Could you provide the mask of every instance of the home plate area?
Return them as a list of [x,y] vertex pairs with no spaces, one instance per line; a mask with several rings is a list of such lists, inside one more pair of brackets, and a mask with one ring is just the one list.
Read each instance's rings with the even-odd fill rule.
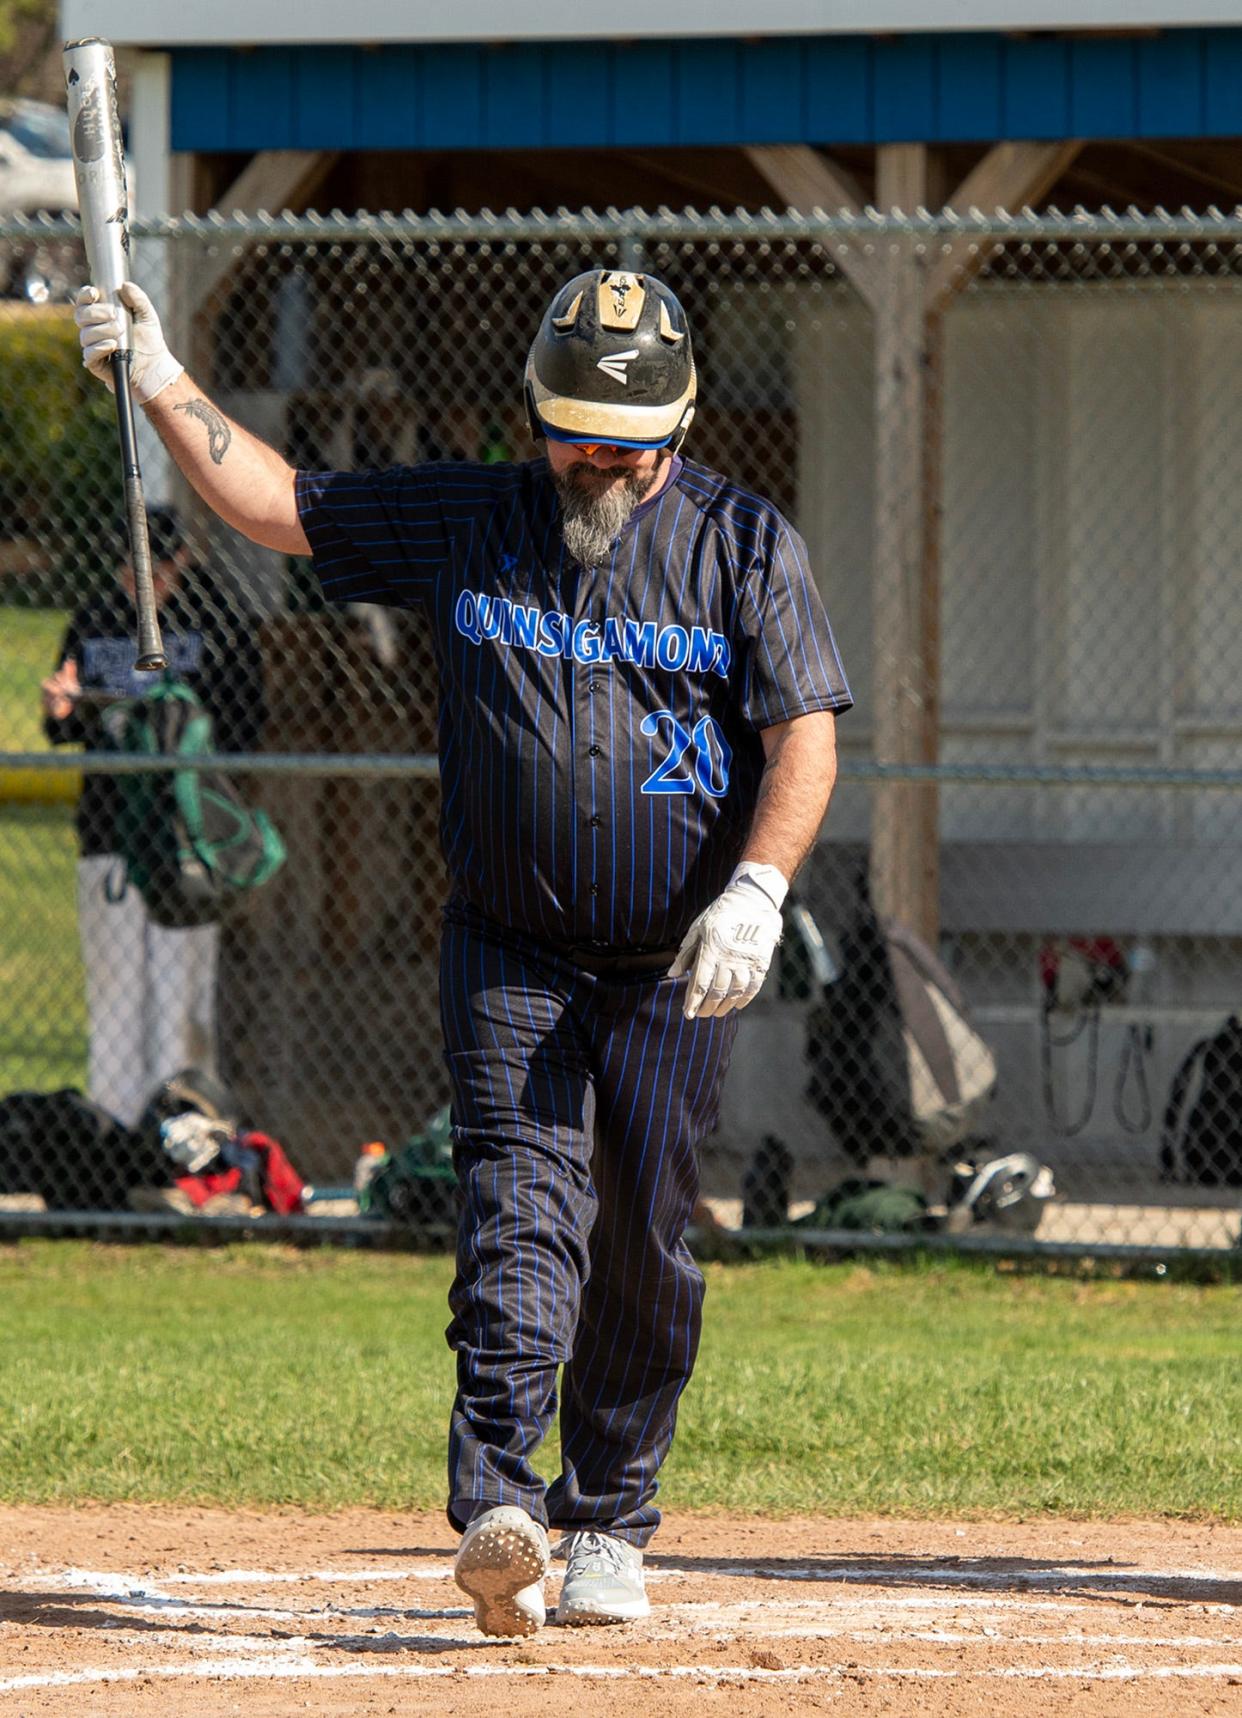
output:
[[189,1714],[436,1714],[615,1713],[634,1701],[650,1712],[957,1714],[1236,1714],[1242,1710],[1242,1529],[1170,1523],[816,1521],[691,1515],[669,1520],[648,1556],[651,1620],[615,1628],[548,1628],[528,1642],[482,1638],[450,1574],[454,1541],[440,1518],[354,1511],[326,1517],[131,1507],[0,1511],[0,1714]]

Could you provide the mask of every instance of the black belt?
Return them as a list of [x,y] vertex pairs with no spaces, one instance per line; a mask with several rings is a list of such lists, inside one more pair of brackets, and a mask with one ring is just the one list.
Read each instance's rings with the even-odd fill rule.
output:
[[552,945],[559,956],[597,977],[625,977],[667,971],[678,953],[678,945],[656,948],[610,948],[606,945],[590,944],[557,944]]

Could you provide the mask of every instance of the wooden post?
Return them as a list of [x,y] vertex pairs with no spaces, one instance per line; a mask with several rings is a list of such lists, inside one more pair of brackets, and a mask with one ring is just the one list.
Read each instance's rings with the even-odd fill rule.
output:
[[[833,260],[871,308],[874,323],[875,515],[873,562],[873,749],[878,761],[895,764],[934,762],[938,756],[940,593],[940,431],[941,317],[928,315],[924,262],[914,238],[894,234],[872,254],[843,252]],[[873,793],[871,874],[877,905],[934,944],[938,934],[938,797],[935,784],[881,783]],[[863,193],[844,169],[805,145],[748,150],[750,159],[792,208],[860,212]],[[877,203],[882,211],[913,211],[943,200],[939,155],[918,143],[884,146],[877,152]]]
[[[903,766],[934,761],[938,754],[939,696],[940,517],[939,318],[933,327],[927,316],[923,248],[913,234],[891,233],[874,294],[876,505],[873,574],[873,731],[876,762]],[[935,783],[880,782],[872,795],[871,869],[876,908],[902,922],[935,947],[939,924],[939,801]],[[877,160],[877,203],[883,212],[911,212],[928,206],[929,151],[923,144],[881,146]]]
[[[876,762],[895,765],[935,762],[938,751],[939,701],[941,322],[925,315],[924,273],[915,238],[902,234],[891,239],[875,305],[875,427],[876,505],[873,572],[873,730]],[[874,791],[872,805],[872,879],[878,910],[899,920],[934,945],[938,934],[939,856],[937,784],[881,782]]]
[[[915,234],[893,234],[875,255],[841,253],[837,265],[872,308],[875,338],[875,513],[873,584],[874,753],[877,761],[898,765],[933,764],[939,761],[944,313],[956,293],[984,266],[995,245],[987,236],[924,247]],[[992,147],[951,194],[941,154],[920,142],[883,145],[877,150],[875,203],[886,215],[949,207],[956,211],[1016,209],[1044,198],[1082,146],[1074,140],[1045,143],[1005,142]],[[935,945],[939,930],[939,795],[936,783],[879,783],[873,795],[872,880],[878,906]],[[749,149],[747,156],[789,206],[804,212],[862,209],[862,192],[843,166],[806,145]]]

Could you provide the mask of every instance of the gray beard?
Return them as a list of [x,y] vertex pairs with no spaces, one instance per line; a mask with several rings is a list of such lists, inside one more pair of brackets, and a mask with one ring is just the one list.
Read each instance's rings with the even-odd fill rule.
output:
[[[579,466],[552,476],[560,503],[562,535],[569,554],[584,568],[595,567],[609,557],[618,538],[635,511],[659,477],[661,467],[645,478],[626,468],[610,468],[601,472],[592,467]],[[599,487],[617,472],[623,473],[623,481]]]

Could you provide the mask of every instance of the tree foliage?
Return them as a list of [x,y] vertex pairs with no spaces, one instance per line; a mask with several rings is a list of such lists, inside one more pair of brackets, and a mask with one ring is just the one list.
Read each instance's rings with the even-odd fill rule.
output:
[[22,25],[32,20],[39,22],[53,22],[58,11],[57,0],[0,0],[0,50],[9,50],[13,45]]
[[63,100],[59,60],[59,0],[0,0],[0,96],[22,95],[47,100]]

